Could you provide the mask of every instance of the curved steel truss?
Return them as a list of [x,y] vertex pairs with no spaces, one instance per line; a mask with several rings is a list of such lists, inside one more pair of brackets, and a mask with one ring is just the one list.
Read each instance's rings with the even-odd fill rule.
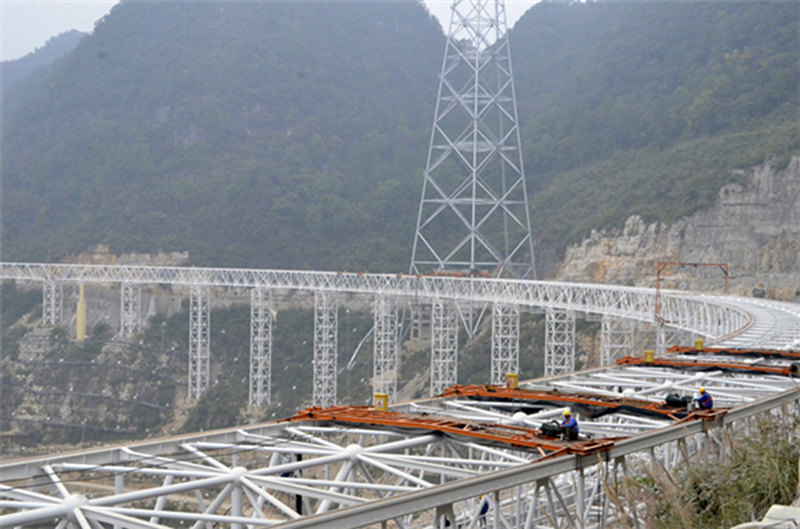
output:
[[[272,291],[276,289],[312,290],[315,299],[314,382],[314,405],[328,406],[337,403],[336,367],[337,349],[337,297],[342,293],[371,296],[375,304],[375,338],[373,390],[377,393],[395,393],[397,380],[399,321],[390,308],[400,300],[427,304],[431,309],[431,395],[457,382],[458,346],[456,321],[453,317],[459,304],[493,304],[491,378],[497,384],[518,362],[518,312],[528,306],[546,310],[547,317],[545,352],[545,375],[562,374],[574,370],[575,352],[574,326],[576,317],[601,318],[605,363],[632,351],[634,322],[654,322],[655,292],[650,289],[552,282],[461,277],[203,268],[93,265],[58,265],[27,263],[0,263],[0,278],[40,282],[43,287],[43,323],[51,325],[58,323],[60,293],[64,284],[117,283],[121,286],[121,334],[127,335],[141,328],[140,299],[142,285],[165,284],[184,289],[190,300],[189,371],[189,398],[199,398],[208,387],[210,368],[210,306],[215,289],[250,290],[251,316],[250,403],[259,404],[270,402],[271,373]],[[663,347],[667,330],[700,336],[713,343],[735,346],[758,346],[789,349],[800,345],[800,311],[796,305],[728,296],[708,296],[679,292],[668,292],[661,295],[658,342]]]
[[[443,299],[468,302],[497,303],[603,315],[648,322],[654,322],[655,291],[651,289],[616,286],[556,282],[410,275],[241,269],[24,263],[0,263],[0,278],[41,282],[48,285],[53,283],[95,283],[166,284],[196,288],[200,286],[328,291],[427,299]],[[753,328],[789,347],[800,342],[800,312],[795,305],[727,296],[708,296],[673,291],[661,293],[661,317],[667,325],[713,339],[718,339],[741,332],[753,323],[764,323],[763,328]],[[754,316],[762,318],[756,322]]]

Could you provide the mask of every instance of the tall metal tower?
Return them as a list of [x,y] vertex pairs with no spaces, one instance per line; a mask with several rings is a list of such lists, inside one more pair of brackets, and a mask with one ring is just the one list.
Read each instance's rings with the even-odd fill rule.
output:
[[506,16],[504,0],[454,0],[441,74],[410,267],[412,273],[427,273],[435,270],[469,272],[488,272],[497,277],[535,278],[533,247],[508,40],[506,33]]

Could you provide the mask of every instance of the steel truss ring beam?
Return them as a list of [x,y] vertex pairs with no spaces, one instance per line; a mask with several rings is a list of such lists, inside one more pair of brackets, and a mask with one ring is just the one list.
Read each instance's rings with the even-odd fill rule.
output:
[[[616,286],[540,281],[407,275],[274,270],[106,265],[84,265],[29,263],[0,263],[0,278],[36,282],[57,281],[63,283],[123,283],[154,284],[163,283],[188,287],[195,286],[253,288],[269,288],[358,293],[362,294],[509,304],[597,314],[648,322],[654,322],[655,293],[653,289]],[[800,314],[793,305],[731,296],[709,296],[673,291],[662,292],[662,317],[669,326],[704,336],[711,340],[725,338],[725,343],[732,342],[737,335],[746,335],[746,343],[735,344],[762,346],[769,336],[770,347],[788,349],[800,343]],[[773,320],[767,328],[755,324],[757,318]]]

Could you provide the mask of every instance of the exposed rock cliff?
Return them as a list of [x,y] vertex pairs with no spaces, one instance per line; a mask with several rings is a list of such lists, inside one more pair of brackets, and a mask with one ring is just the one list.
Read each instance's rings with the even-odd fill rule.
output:
[[[728,263],[730,270],[732,292],[792,300],[800,295],[800,157],[795,157],[784,169],[777,169],[767,164],[741,172],[741,182],[723,187],[716,202],[705,209],[668,226],[663,224],[647,224],[638,216],[629,217],[621,231],[595,231],[579,245],[568,248],[558,272],[558,279],[572,281],[586,281],[647,286],[654,285],[657,262]],[[723,287],[723,277],[720,270],[670,267],[664,270],[665,286],[674,288],[703,289]]]

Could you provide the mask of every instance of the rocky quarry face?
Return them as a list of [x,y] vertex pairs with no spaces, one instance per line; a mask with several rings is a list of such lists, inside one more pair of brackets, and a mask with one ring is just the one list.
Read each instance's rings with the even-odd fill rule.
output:
[[[731,292],[791,301],[800,299],[800,157],[794,157],[786,168],[777,170],[768,164],[741,172],[741,183],[730,184],[722,188],[715,203],[670,225],[659,223],[647,224],[638,216],[629,217],[621,231],[595,231],[579,245],[568,248],[557,275],[558,280],[648,286],[655,286],[657,263],[662,262],[705,263],[723,263],[729,266]],[[706,291],[721,291],[724,284],[724,275],[721,269],[713,267],[667,266],[662,273],[662,287]]]

